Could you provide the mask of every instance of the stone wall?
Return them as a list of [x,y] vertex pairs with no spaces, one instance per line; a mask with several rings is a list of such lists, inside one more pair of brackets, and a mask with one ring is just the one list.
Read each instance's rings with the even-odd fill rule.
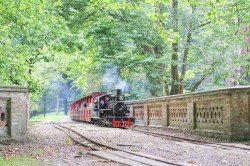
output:
[[29,115],[29,100],[28,89],[24,87],[18,86],[6,86],[0,85],[0,140],[9,139],[14,140],[20,142],[24,142],[26,141],[27,133],[27,127]]
[[127,102],[131,112],[136,119],[134,124],[137,125],[147,127],[157,127],[186,130],[186,131],[200,135],[234,140],[243,139],[250,139],[250,86],[243,86],[241,87],[236,87],[199,92],[177,95],[154,98],[143,100],[131,101]]

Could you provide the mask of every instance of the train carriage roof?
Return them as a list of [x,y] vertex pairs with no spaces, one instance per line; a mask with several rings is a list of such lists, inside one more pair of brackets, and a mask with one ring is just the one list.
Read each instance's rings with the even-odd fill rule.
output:
[[107,94],[107,92],[93,92],[76,100],[71,103],[71,105],[74,105],[80,102],[80,103],[83,102],[89,103],[92,102],[88,100],[90,100],[94,101],[95,98],[99,96],[102,96]]

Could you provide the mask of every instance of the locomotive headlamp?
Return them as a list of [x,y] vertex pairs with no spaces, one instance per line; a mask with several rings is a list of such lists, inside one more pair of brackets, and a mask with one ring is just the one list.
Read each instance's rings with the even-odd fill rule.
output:
[[123,101],[125,97],[123,96],[119,96],[119,100],[122,101]]

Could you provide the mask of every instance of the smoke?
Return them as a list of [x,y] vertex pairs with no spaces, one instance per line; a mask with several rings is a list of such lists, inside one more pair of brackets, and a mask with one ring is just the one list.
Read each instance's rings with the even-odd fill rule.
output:
[[127,90],[128,89],[128,85],[126,81],[122,80],[119,76],[117,71],[117,67],[113,67],[106,71],[103,77],[102,81],[102,85],[106,88],[110,90],[117,89],[122,89],[123,92]]

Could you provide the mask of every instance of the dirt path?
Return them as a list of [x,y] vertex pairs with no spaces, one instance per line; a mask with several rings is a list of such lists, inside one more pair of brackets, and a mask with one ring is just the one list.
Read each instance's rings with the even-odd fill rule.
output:
[[[202,165],[207,166],[214,165],[250,165],[250,152],[245,150],[237,150],[224,149],[213,147],[209,147],[197,144],[192,144],[185,141],[178,141],[151,136],[128,129],[127,130],[114,128],[107,128],[89,124],[87,123],[80,123],[72,122],[69,118],[63,120],[63,125],[69,126],[80,133],[101,143],[119,148],[122,150],[126,150],[134,152],[139,152],[161,157],[163,157],[174,162],[180,162],[195,165]],[[17,143],[5,144],[0,144],[0,166],[11,165],[24,166],[35,165],[33,166],[41,165],[48,166],[46,165],[59,166],[73,166],[77,165],[84,166],[113,166],[121,165],[123,164],[116,163],[103,159],[92,156],[86,153],[91,150],[78,145],[77,145],[64,133],[54,127],[52,123],[44,122],[30,122],[28,130],[28,141],[24,144]],[[226,143],[233,146],[239,146],[243,143]],[[198,136],[189,136],[179,133],[179,136],[195,138]],[[171,134],[177,135],[177,132],[168,131]],[[249,147],[247,144],[243,146]],[[198,138],[202,140],[205,138]]]
[[[31,122],[29,126],[28,133],[28,138],[27,143],[23,144],[17,143],[12,143],[9,145],[0,144],[0,153],[4,159],[0,160],[0,165],[4,164],[11,165],[49,165],[68,166],[81,165],[86,166],[90,165],[97,166],[122,165],[110,161],[91,156],[87,154],[88,149],[75,144],[62,132],[54,128],[52,124],[48,123],[38,122]],[[13,156],[21,156],[20,160],[26,160],[25,162],[19,163],[10,161],[15,159]],[[34,159],[35,161],[31,160]]]

